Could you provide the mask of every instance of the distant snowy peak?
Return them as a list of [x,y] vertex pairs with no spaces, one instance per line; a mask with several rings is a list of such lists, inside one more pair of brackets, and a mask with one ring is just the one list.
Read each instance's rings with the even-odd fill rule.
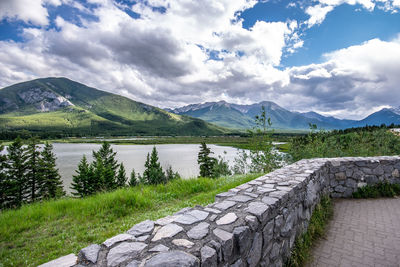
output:
[[218,102],[207,102],[199,104],[192,104],[178,108],[173,109],[169,109],[168,111],[172,110],[171,111],[177,114],[184,113],[192,111],[200,110],[201,109],[208,108],[212,111],[213,107],[219,107],[224,106],[230,108],[231,106],[231,104],[230,104],[225,101],[220,101]]
[[388,110],[398,115],[400,115],[400,105],[399,107],[393,108],[389,108],[386,110]]

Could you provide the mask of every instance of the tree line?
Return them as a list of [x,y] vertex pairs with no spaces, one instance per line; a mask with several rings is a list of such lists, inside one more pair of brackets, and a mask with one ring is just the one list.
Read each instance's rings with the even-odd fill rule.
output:
[[138,173],[137,174],[133,168],[128,181],[123,163],[118,164],[117,160],[115,158],[116,154],[111,147],[110,143],[104,142],[99,150],[92,152],[94,159],[90,164],[85,156],[82,157],[72,181],[71,188],[73,190],[72,195],[79,197],[83,197],[94,194],[98,192],[110,191],[127,186],[135,186],[139,184],[155,184],[166,183],[171,180],[181,178],[178,173],[173,171],[171,165],[164,171],[160,164],[157,151],[154,145],[152,152],[147,154],[145,165],[145,169],[142,175]]
[[[61,178],[56,167],[56,158],[53,152],[53,146],[47,142],[41,150],[35,137],[28,140],[28,144],[24,146],[21,139],[18,137],[7,148],[8,153],[4,155],[0,155],[0,208],[15,208],[19,207],[24,203],[31,203],[39,200],[57,198],[65,195],[62,185]],[[0,144],[0,152],[4,151],[4,146]]]

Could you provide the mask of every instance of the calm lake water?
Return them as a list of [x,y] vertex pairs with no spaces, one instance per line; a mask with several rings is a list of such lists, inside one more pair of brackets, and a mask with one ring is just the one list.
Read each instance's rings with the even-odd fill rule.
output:
[[[199,176],[199,168],[197,162],[197,157],[199,150],[199,144],[166,144],[164,145],[156,145],[160,162],[163,168],[171,166],[174,171],[178,171],[182,178],[190,178]],[[96,151],[102,146],[99,144],[76,144],[54,143],[54,151],[57,157],[56,163],[63,181],[65,190],[70,194],[70,186],[72,178],[83,155],[87,155],[88,161],[92,161],[92,150]],[[128,179],[133,168],[136,172],[143,173],[147,153],[151,152],[153,145],[112,145],[113,150],[117,153],[116,157],[118,161],[123,163],[128,177]],[[238,152],[237,148],[213,145],[208,145],[212,152],[214,152],[213,157],[220,155],[232,164]]]

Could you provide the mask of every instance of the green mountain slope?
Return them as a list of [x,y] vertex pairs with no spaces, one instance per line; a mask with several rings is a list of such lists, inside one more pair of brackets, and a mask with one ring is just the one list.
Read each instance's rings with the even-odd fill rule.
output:
[[0,90],[0,131],[26,130],[41,132],[45,131],[87,135],[111,134],[116,135],[218,135],[228,132],[227,130],[195,118],[177,115],[149,105],[134,101],[125,97],[98,90],[70,80],[65,78],[44,78],[13,85]]

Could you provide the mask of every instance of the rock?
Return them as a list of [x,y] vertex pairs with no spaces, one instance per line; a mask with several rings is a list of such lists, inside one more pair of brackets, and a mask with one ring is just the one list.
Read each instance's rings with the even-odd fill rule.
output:
[[271,188],[267,188],[259,186],[258,188],[257,186],[257,191],[263,193],[268,193],[276,191],[276,189]]
[[169,248],[161,244],[160,244],[158,245],[157,245],[154,247],[148,250],[150,252],[164,252],[169,250]]
[[132,241],[136,240],[135,237],[129,234],[120,234],[118,235],[108,239],[102,243],[102,244],[108,248],[109,248],[115,244],[120,242],[125,241],[132,240]]
[[134,260],[127,265],[125,266],[128,267],[139,267],[140,266],[140,262],[135,260]]
[[122,263],[129,259],[136,257],[147,245],[145,243],[137,242],[126,242],[118,245],[110,250],[107,256],[107,266],[117,266]]
[[233,197],[227,199],[228,201],[243,202],[247,202],[253,199],[252,197],[244,195],[237,195]]
[[230,266],[231,267],[246,267],[245,263],[241,260],[243,259],[238,259],[235,263]]
[[234,192],[224,192],[220,193],[215,196],[215,200],[217,201],[222,199],[226,197],[234,196],[237,194]]
[[217,265],[217,255],[216,251],[208,246],[203,246],[200,251],[201,259],[201,265],[203,266],[216,267]]
[[338,180],[345,180],[346,178],[347,177],[345,172],[339,172],[335,174],[335,178]]
[[213,232],[214,234],[220,242],[221,244],[223,255],[224,260],[228,261],[232,254],[233,250],[233,234],[218,228],[215,228]]
[[262,239],[262,235],[258,232],[256,232],[253,237],[253,241],[251,249],[247,259],[248,265],[249,267],[253,267],[257,266],[261,258],[262,244],[263,240]]
[[169,238],[174,236],[180,232],[183,231],[183,228],[175,224],[173,224],[172,223],[164,226],[156,233],[152,240],[154,242],[164,238]]
[[96,244],[93,244],[84,248],[80,251],[78,256],[81,262],[82,260],[86,261],[90,261],[89,262],[94,264],[96,263],[98,258],[98,254],[101,248],[100,245]]
[[238,217],[237,217],[235,213],[228,213],[216,221],[216,224],[219,225],[223,225],[230,224],[236,221]]
[[194,244],[194,243],[186,239],[174,239],[172,242],[174,245],[187,248],[191,248]]
[[281,230],[281,235],[284,237],[288,237],[290,234],[292,230],[295,220],[295,216],[296,212],[293,211],[289,213],[286,219],[286,221],[282,229]]
[[164,226],[168,224],[173,222],[177,217],[178,216],[170,215],[159,219],[155,221],[155,224],[158,225]]
[[373,168],[373,173],[374,175],[378,175],[379,176],[384,174],[384,170],[381,165],[378,165],[374,170]]
[[146,220],[142,222],[135,225],[130,229],[127,232],[127,233],[135,236],[135,237],[147,234],[152,232],[154,228],[154,221],[148,220]]
[[190,238],[195,239],[201,239],[205,237],[208,233],[210,224],[205,222],[202,222],[195,226],[187,232],[187,236]]
[[258,220],[255,216],[249,215],[245,217],[245,220],[252,230],[252,231],[256,231],[259,225],[259,221]]
[[233,232],[236,247],[238,247],[241,255],[244,256],[249,251],[251,243],[252,238],[251,237],[251,232],[249,227],[245,226],[239,226],[241,227],[236,227]]
[[345,192],[346,188],[341,185],[339,185],[335,187],[334,190],[336,192],[342,193]]
[[265,204],[261,202],[250,202],[248,206],[249,207],[245,209],[245,211],[256,216],[261,220],[259,221],[264,221],[268,214],[269,209],[268,205]]
[[355,180],[348,178],[350,179],[347,179],[345,183],[346,187],[355,188],[357,187],[357,182]]
[[75,254],[68,254],[68,255],[61,257],[51,261],[38,266],[39,267],[56,267],[54,266],[61,267],[68,267],[76,265],[77,257]]
[[210,208],[204,208],[204,210],[212,213],[219,214],[221,213],[221,211],[216,209]]
[[274,226],[275,224],[274,219],[271,219],[265,226],[263,229],[264,247],[267,247],[272,239],[273,239],[274,231]]
[[222,245],[214,240],[212,240],[208,242],[208,246],[209,246],[215,249],[217,254],[218,260],[218,262],[222,262],[223,258],[221,246]]
[[237,203],[235,202],[226,200],[224,201],[223,201],[214,205],[214,207],[221,210],[225,210],[235,205]]
[[147,267],[161,267],[159,266],[166,267],[199,267],[200,263],[199,259],[188,253],[181,251],[171,251],[169,252],[163,252],[152,257],[148,260],[146,262],[144,266]]
[[216,216],[218,215],[214,214],[210,216],[209,220],[212,221],[216,221],[214,220],[218,217]]
[[151,235],[142,235],[144,236],[140,236],[136,238],[136,241],[141,242],[143,242],[147,240],[150,236]]
[[271,250],[270,254],[270,258],[272,261],[276,259],[279,255],[280,246],[276,243],[274,243]]
[[279,199],[278,198],[268,197],[263,197],[261,201],[266,204],[272,206],[276,205],[279,201]]
[[317,184],[312,181],[312,180],[307,184],[306,195],[305,204],[308,208],[309,207],[313,204],[316,199],[317,195]]
[[398,169],[394,169],[392,172],[392,177],[397,178],[399,178],[400,176],[399,170]]
[[207,212],[196,210],[192,210],[190,211],[185,213],[177,217],[174,221],[175,222],[183,224],[192,224],[203,220],[206,219],[209,214],[209,212]]

